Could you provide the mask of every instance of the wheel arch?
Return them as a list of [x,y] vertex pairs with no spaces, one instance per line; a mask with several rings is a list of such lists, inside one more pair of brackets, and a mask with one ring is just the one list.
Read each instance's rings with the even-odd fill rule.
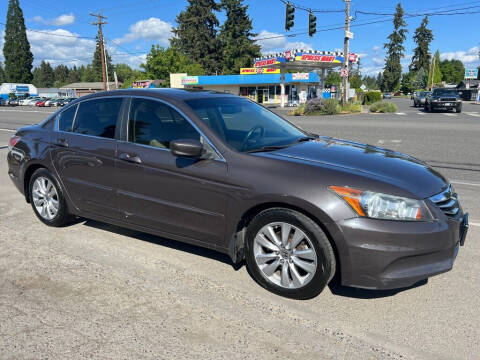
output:
[[234,233],[230,236],[229,240],[228,253],[234,263],[238,263],[245,259],[245,249],[246,229],[253,218],[261,212],[268,209],[279,208],[287,209],[295,211],[309,218],[319,226],[325,234],[333,249],[335,257],[337,269],[336,274],[341,277],[341,259],[339,255],[339,251],[337,245],[328,229],[325,220],[329,218],[326,214],[322,213],[323,217],[322,219],[311,211],[309,211],[302,207],[290,203],[278,202],[263,202],[250,208],[244,212],[237,223],[237,226]]
[[30,180],[35,171],[42,168],[45,169],[49,170],[45,165],[38,163],[32,163],[28,165],[24,171],[23,179],[23,183],[25,199],[27,203],[30,203],[30,199],[29,188]]

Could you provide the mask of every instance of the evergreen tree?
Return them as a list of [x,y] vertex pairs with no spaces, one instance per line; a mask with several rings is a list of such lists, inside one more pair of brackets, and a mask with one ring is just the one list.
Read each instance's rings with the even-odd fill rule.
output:
[[69,84],[71,83],[80,82],[81,80],[81,72],[75,65],[69,70],[68,75],[66,82]]
[[176,19],[178,26],[173,29],[174,37],[170,40],[171,46],[176,48],[192,60],[202,65],[206,72],[212,74],[219,72],[221,68],[219,61],[219,54],[223,53],[219,47],[219,42],[217,38],[217,28],[219,23],[214,11],[218,11],[219,7],[214,0],[188,0],[189,4],[186,9],[179,14]]
[[376,79],[376,83],[377,87],[383,91],[383,73],[381,72],[379,72]]
[[33,72],[33,83],[36,87],[45,88],[53,87],[54,81],[54,71],[49,63],[42,60],[40,66],[35,68]]
[[396,7],[396,11],[393,22],[394,26],[394,31],[388,36],[389,42],[383,45],[387,52],[387,56],[383,74],[383,90],[388,91],[393,91],[397,89],[399,85],[402,73],[401,59],[404,55],[404,49],[403,42],[405,41],[408,30],[405,28],[406,24],[403,17],[404,15],[404,10],[399,2]]
[[55,81],[54,83],[56,87],[60,87],[68,83],[69,70],[67,66],[61,64],[57,66],[54,70],[54,77]]
[[82,67],[81,76],[81,81],[84,82],[89,82],[102,81],[102,79],[98,80],[97,75],[94,70],[91,64],[90,64],[85,67],[84,66]]
[[[98,33],[95,39],[97,39],[96,43],[96,47],[92,63],[92,67],[94,76],[92,81],[103,82],[102,67],[102,56],[100,46],[100,39]],[[106,64],[108,73],[108,78],[109,82],[114,80],[113,75],[114,69],[111,58],[106,48],[105,49]]]
[[428,22],[428,18],[426,15],[420,26],[416,30],[414,34],[413,38],[417,46],[414,50],[412,61],[409,68],[412,71],[417,71],[422,68],[429,69],[431,56],[429,52],[429,48],[430,44],[434,37],[432,31],[427,28]]
[[33,80],[32,71],[33,55],[30,50],[30,45],[27,38],[23,14],[19,4],[19,0],[9,0],[5,30],[3,53],[5,60],[5,73],[7,82],[29,83]]
[[400,90],[405,94],[411,93],[411,92],[415,90],[414,84],[413,84],[415,73],[411,71],[402,75],[401,86]]
[[[442,79],[441,65],[440,54],[439,50],[438,49],[435,53],[435,59],[434,66],[435,64],[433,75],[433,83],[436,84],[441,83]],[[431,75],[429,78],[431,82]]]
[[415,76],[413,80],[413,85],[415,88],[416,89],[426,89],[427,87],[427,74],[424,68],[420,68],[415,74]]
[[440,69],[442,73],[442,80],[448,83],[458,83],[464,79],[465,69],[463,63],[459,60],[454,59],[450,60],[445,60],[440,62]]
[[0,61],[0,84],[4,83],[5,81],[5,74],[4,70],[3,65]]
[[221,27],[219,35],[220,47],[222,50],[222,74],[238,74],[241,67],[249,67],[253,65],[253,59],[260,56],[260,47],[252,38],[257,35],[252,33],[252,23],[247,13],[248,5],[242,5],[243,0],[222,0],[220,6],[225,10],[227,18]]

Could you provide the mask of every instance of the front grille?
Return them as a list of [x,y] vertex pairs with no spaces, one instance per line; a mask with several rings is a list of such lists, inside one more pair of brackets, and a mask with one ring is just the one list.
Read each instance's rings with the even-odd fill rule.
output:
[[447,189],[438,194],[431,197],[432,202],[436,204],[448,217],[455,217],[459,211],[460,207],[457,194],[455,194],[452,188],[450,184]]
[[455,102],[456,100],[456,98],[442,98],[439,100],[444,101],[448,101]]

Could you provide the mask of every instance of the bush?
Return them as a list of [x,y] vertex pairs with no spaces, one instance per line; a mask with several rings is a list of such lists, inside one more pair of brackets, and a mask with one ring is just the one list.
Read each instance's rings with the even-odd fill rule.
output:
[[321,97],[319,98],[315,98],[307,101],[305,105],[304,111],[306,114],[313,113],[318,113],[322,112],[326,99],[325,99]]
[[323,114],[332,115],[336,114],[340,112],[340,108],[339,103],[337,100],[333,99],[327,99],[324,104],[322,112]]
[[356,88],[358,89],[355,89],[357,101],[361,103],[359,104],[363,104],[364,102],[365,96],[365,92],[360,88]]
[[380,92],[376,91],[370,91],[365,93],[364,102],[367,105],[377,102],[381,101],[382,99],[382,95]]
[[362,111],[362,107],[360,102],[356,102],[352,103],[348,103],[343,107],[341,109],[342,112],[351,113],[357,113]]
[[370,112],[383,113],[392,113],[397,111],[397,108],[395,104],[390,102],[384,102],[381,101],[373,103],[370,107]]
[[305,106],[306,105],[302,104],[289,112],[288,115],[297,116],[301,116],[305,114]]

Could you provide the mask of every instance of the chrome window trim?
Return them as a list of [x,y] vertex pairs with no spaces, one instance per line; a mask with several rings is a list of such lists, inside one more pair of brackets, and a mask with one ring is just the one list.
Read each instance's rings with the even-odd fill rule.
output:
[[[211,159],[218,161],[226,162],[226,161],[223,155],[214,145],[210,140],[198,127],[185,113],[176,106],[164,100],[155,97],[134,95],[125,95],[133,99],[136,98],[151,100],[159,102],[167,106],[169,106],[178,112],[181,116],[185,118],[186,121],[190,123],[193,127],[205,140],[210,146],[219,158]],[[166,148],[159,148],[148,145],[130,142],[128,140],[128,133],[129,123],[130,109],[129,107],[126,119],[127,123],[126,124],[126,130],[127,140],[122,141],[132,144],[144,146],[149,148],[167,151],[171,152],[171,150]],[[130,105],[131,108],[131,102]]]

